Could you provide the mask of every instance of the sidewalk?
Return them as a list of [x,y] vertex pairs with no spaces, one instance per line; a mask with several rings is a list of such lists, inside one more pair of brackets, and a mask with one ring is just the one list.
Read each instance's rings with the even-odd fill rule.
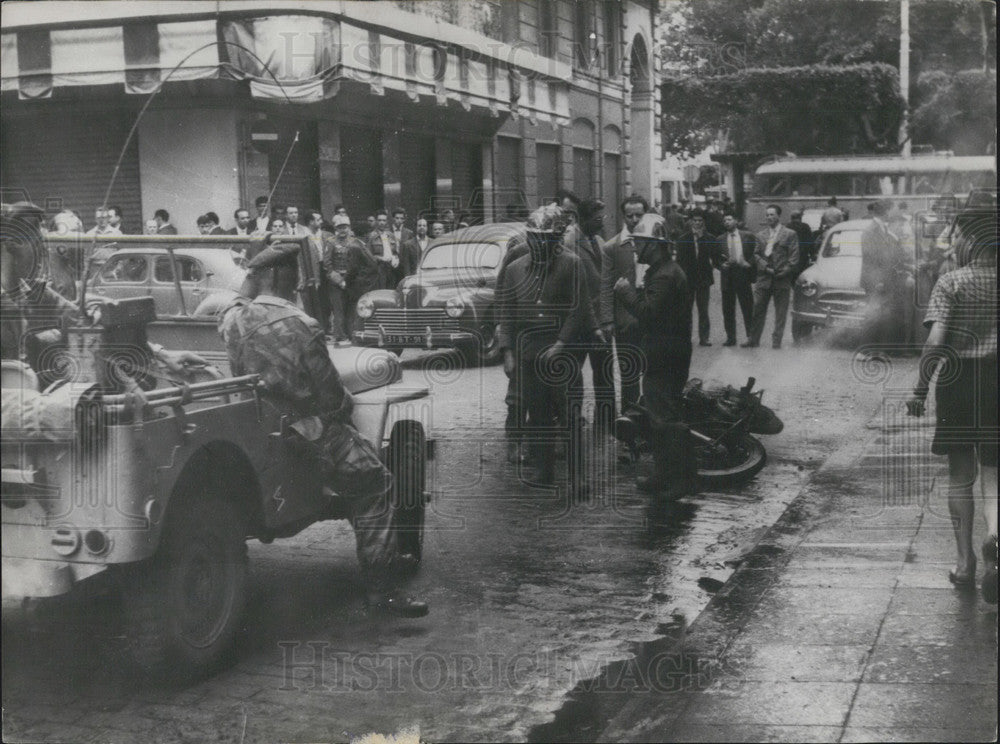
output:
[[[953,539],[945,501],[946,459],[929,454],[933,417],[916,420],[903,418],[891,403],[850,446],[834,454],[692,625],[666,665],[663,659],[641,659],[654,683],[628,693],[627,701],[596,737],[596,741],[995,741],[997,720],[997,612],[975,592],[955,590],[946,576],[954,561]],[[984,538],[981,505],[977,503],[975,546]],[[665,679],[662,669],[690,671]]]

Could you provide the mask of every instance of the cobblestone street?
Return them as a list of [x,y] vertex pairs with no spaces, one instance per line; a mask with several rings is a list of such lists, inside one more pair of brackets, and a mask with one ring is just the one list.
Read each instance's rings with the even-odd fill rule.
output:
[[103,742],[244,741],[344,741],[368,732],[391,733],[413,728],[428,740],[523,740],[558,713],[574,685],[598,677],[609,664],[633,657],[639,645],[671,637],[690,625],[739,563],[832,454],[859,437],[887,394],[910,386],[915,360],[894,358],[889,366],[857,364],[852,348],[826,348],[822,335],[810,346],[781,350],[696,349],[691,376],[741,385],[752,374],[786,424],[782,434],[765,438],[769,464],[751,483],[657,507],[634,489],[634,468],[616,465],[612,446],[606,457],[609,484],[585,503],[567,504],[560,494],[528,487],[507,462],[502,436],[504,377],[500,367],[459,371],[447,357],[404,357],[406,381],[432,386],[432,431],[437,443],[423,564],[413,590],[431,604],[431,616],[419,622],[374,621],[363,612],[350,527],[342,522],[317,524],[292,539],[250,546],[251,600],[234,667],[187,689],[144,687],[126,672],[117,650],[111,596],[79,596],[28,608],[4,607],[4,732],[6,740]]

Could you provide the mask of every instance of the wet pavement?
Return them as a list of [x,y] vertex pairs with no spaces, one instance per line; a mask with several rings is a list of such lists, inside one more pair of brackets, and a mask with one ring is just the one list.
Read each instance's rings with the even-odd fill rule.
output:
[[[867,436],[831,457],[670,653],[671,658],[687,660],[689,673],[667,685],[620,690],[626,701],[592,739],[598,741],[995,741],[997,728],[997,608],[983,602],[975,589],[955,589],[946,577],[956,558],[943,485],[947,478],[946,460],[929,455],[932,426],[902,416],[903,400],[891,400],[869,424]],[[975,537],[978,545],[985,536],[979,504]]]
[[[659,505],[634,490],[634,469],[618,466],[611,447],[595,469],[596,493],[587,503],[569,503],[561,494],[528,486],[508,462],[501,438],[505,379],[501,369],[461,370],[447,356],[407,357],[407,382],[425,381],[433,388],[431,432],[438,442],[422,568],[412,590],[431,603],[431,616],[418,622],[374,620],[363,612],[350,529],[344,522],[324,523],[271,545],[250,544],[251,600],[234,667],[182,690],[145,687],[123,670],[111,597],[73,597],[26,610],[4,607],[4,735],[6,740],[104,742],[243,741],[345,741],[369,732],[418,731],[426,741],[671,739],[677,722],[711,737],[720,725],[778,728],[808,724],[810,736],[836,730],[879,729],[868,710],[886,697],[877,685],[933,685],[923,679],[899,680],[899,656],[919,621],[898,620],[898,644],[871,650],[903,573],[915,592],[942,578],[906,556],[922,524],[909,504],[905,524],[887,523],[893,538],[868,546],[876,531],[856,529],[846,538],[830,517],[854,511],[865,526],[883,519],[885,463],[878,461],[863,475],[867,490],[855,487],[862,446],[884,433],[867,427],[887,390],[911,385],[915,360],[895,360],[889,369],[856,364],[851,348],[825,348],[820,340],[805,348],[755,349],[696,348],[692,375],[739,385],[753,374],[787,426],[780,435],[762,437],[770,460],[751,483]],[[759,723],[761,703],[737,695],[755,684],[784,715]],[[801,684],[773,679],[787,670],[780,661],[795,660],[805,671]],[[846,597],[830,612],[831,591],[869,593],[872,603]],[[941,652],[937,641],[918,644],[927,669]],[[861,705],[851,726],[834,714],[844,706]],[[851,682],[837,671],[880,675]],[[899,595],[907,607],[921,609],[918,596]],[[956,671],[948,684],[976,686]],[[950,594],[927,606],[948,611]],[[630,669],[644,676],[629,688]],[[714,695],[702,714],[696,701]],[[899,545],[901,558],[881,544]]]

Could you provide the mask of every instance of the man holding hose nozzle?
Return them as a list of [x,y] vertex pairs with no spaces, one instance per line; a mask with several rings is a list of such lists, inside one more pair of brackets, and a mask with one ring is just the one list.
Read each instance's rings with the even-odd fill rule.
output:
[[692,309],[687,281],[684,273],[673,259],[663,219],[655,214],[645,214],[633,231],[637,263],[649,266],[643,275],[641,289],[635,289],[625,277],[619,278],[614,286],[615,296],[639,322],[640,346],[644,364],[642,387],[644,405],[649,414],[655,471],[651,477],[639,477],[637,487],[643,491],[664,494],[668,499],[698,492],[696,462],[688,428],[683,422],[679,408],[681,396],[688,377],[692,352]]

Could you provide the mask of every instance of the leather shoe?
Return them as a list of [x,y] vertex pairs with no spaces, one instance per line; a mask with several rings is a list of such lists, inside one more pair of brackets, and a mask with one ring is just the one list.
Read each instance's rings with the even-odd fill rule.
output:
[[737,342],[734,340],[728,340],[723,343],[723,346],[728,347],[735,346]]
[[706,347],[708,347],[712,346],[712,342],[705,340],[703,340],[699,342],[699,346]]
[[740,345],[742,349],[743,348],[757,348],[760,344],[752,342],[751,341],[747,341]]
[[950,570],[948,574],[949,581],[957,588],[969,588],[975,586],[976,562],[975,557],[971,556],[972,560],[969,573],[959,573],[954,570]]
[[775,349],[781,349],[781,344],[780,342],[776,342],[772,344],[772,348]]
[[426,616],[429,612],[429,608],[426,603],[398,594],[383,594],[369,599],[368,604],[370,610],[408,619],[414,619]]

